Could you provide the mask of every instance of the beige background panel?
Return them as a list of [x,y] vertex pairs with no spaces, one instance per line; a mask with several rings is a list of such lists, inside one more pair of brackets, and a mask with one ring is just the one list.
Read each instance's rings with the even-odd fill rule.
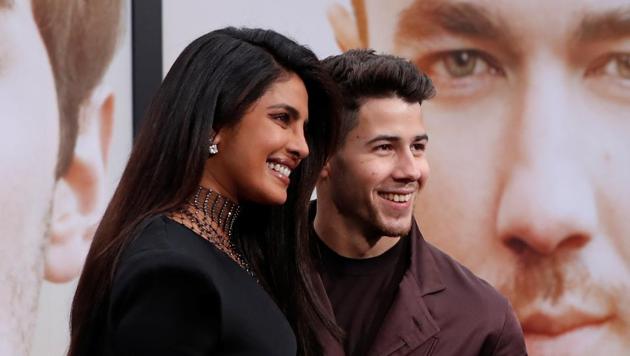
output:
[[[163,68],[166,73],[178,55],[188,43],[197,37],[212,30],[227,26],[242,26],[267,28],[275,30],[309,46],[319,57],[325,57],[339,52],[335,42],[333,33],[326,17],[326,11],[333,2],[329,0],[305,1],[280,0],[276,1],[266,0],[261,1],[233,0],[228,3],[224,2],[197,0],[184,0],[180,1],[166,0],[163,4]],[[347,4],[348,1],[337,1],[336,3]]]

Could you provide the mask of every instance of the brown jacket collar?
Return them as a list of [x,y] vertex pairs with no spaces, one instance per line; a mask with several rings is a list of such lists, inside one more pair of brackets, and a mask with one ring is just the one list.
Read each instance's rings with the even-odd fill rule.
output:
[[[429,294],[438,293],[446,289],[434,257],[422,236],[414,219],[410,234],[404,238],[411,238],[411,257],[410,264],[400,283],[398,292],[391,307],[386,316],[369,353],[370,356],[390,355],[395,352],[403,352],[413,350],[437,334],[440,330],[424,302],[423,297]],[[326,330],[322,326],[318,333],[326,354],[331,356],[344,355],[343,346]],[[313,279],[317,293],[326,308],[329,315],[333,316],[333,310],[320,277],[318,273]]]

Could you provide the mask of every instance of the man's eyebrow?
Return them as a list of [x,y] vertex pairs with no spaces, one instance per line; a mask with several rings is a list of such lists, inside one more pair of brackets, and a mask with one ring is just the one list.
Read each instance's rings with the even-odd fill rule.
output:
[[[366,142],[366,146],[379,141],[397,142],[401,141],[401,137],[392,135],[379,135],[375,137]],[[423,135],[418,135],[413,138],[413,142],[416,142],[424,140],[428,140],[428,135],[426,134],[421,134]]]
[[413,141],[415,142],[420,141],[428,141],[428,139],[429,139],[427,134],[421,134],[423,135],[419,135],[415,137]]
[[442,2],[428,0],[430,1],[416,1],[408,8],[401,12],[398,33],[401,37],[409,39],[432,35],[441,32],[446,32],[454,35],[491,40],[505,44],[511,44],[513,37],[509,30],[509,26],[499,17],[491,13],[484,7],[476,4],[461,2]]
[[379,135],[375,137],[366,142],[367,145],[369,145],[375,142],[381,141],[396,142],[401,140],[401,138],[397,136],[389,135]]
[[14,1],[12,0],[0,0],[0,11],[9,10],[11,10],[12,9],[14,5]]
[[607,39],[630,36],[630,6],[626,6],[597,13],[590,13],[585,15],[577,27],[576,38],[579,42],[592,42]]

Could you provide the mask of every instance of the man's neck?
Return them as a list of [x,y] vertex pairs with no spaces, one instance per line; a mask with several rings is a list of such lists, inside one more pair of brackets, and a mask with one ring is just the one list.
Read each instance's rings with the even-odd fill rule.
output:
[[341,216],[334,205],[318,200],[317,205],[317,210],[314,221],[314,229],[320,239],[332,250],[338,254],[345,257],[357,259],[371,258],[382,254],[394,246],[400,240],[400,236],[393,237],[387,236],[368,236],[364,226],[358,226]]

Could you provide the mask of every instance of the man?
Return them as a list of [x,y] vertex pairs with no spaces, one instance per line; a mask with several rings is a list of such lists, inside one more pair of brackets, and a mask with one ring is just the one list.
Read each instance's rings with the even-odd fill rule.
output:
[[119,25],[121,5],[119,1],[91,1],[89,5],[81,1],[64,2],[37,0],[31,2],[0,0],[0,33],[2,37],[0,48],[0,112],[2,149],[0,153],[0,292],[0,355],[27,355],[35,322],[39,288],[43,277],[56,282],[68,281],[79,273],[94,228],[104,210],[104,172],[111,132],[113,105],[113,95],[97,87],[114,52]]
[[427,181],[429,169],[425,153],[428,141],[420,110],[420,102],[431,97],[434,89],[428,77],[419,73],[412,63],[397,57],[376,54],[367,50],[356,50],[324,60],[325,66],[339,85],[344,101],[342,119],[340,148],[330,159],[320,176],[317,187],[317,203],[313,226],[320,252],[318,271],[322,281],[320,294],[331,315],[345,334],[339,343],[329,335],[321,336],[327,354],[370,355],[526,355],[525,347],[520,327],[507,300],[486,283],[424,240],[412,216],[416,197]]
[[434,141],[428,156],[432,163],[433,179],[415,209],[426,237],[508,296],[523,326],[530,355],[627,355],[630,348],[630,177],[630,46],[630,6],[627,0],[494,1],[474,0],[418,0],[381,2],[353,0],[353,15],[338,6],[329,13],[341,48],[370,47],[408,57],[431,76],[439,94],[425,108],[426,123]]

